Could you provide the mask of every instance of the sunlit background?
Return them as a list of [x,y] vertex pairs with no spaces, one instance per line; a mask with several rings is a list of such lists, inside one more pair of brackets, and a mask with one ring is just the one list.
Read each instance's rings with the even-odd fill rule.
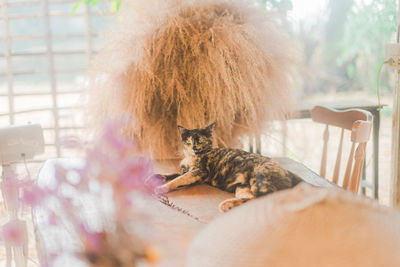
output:
[[[0,0],[1,5],[0,36],[0,127],[12,124],[39,123],[43,126],[47,152],[30,163],[33,175],[47,158],[76,156],[80,154],[65,147],[63,142],[72,136],[84,139],[86,132],[83,109],[86,73],[91,60],[103,43],[103,33],[117,24],[119,10],[124,9],[124,0],[107,2],[66,0]],[[396,0],[254,0],[260,8],[265,8],[278,15],[279,22],[297,44],[303,55],[302,69],[295,84],[300,106],[304,102],[314,103],[330,101],[353,100],[378,104],[377,84],[380,80],[380,103],[387,105],[381,111],[379,167],[379,200],[385,204],[389,203],[390,156],[392,92],[394,85],[394,73],[383,66],[385,44],[394,41],[397,21]],[[308,119],[297,119],[282,123],[275,123],[273,128],[263,136],[262,153],[274,156],[289,156],[318,172],[322,143],[322,126],[316,125]],[[372,182],[372,152],[369,144],[366,162],[367,181]],[[372,191],[368,189],[366,194],[372,196]],[[319,146],[315,140],[321,140]]]
[[[36,158],[31,164],[39,168],[43,161],[49,158],[80,155],[64,146],[65,140],[71,137],[83,139],[87,136],[83,112],[86,75],[91,59],[98,51],[104,41],[103,34],[114,27],[120,17],[119,13],[124,7],[123,1],[71,0],[1,0],[0,45],[0,125],[31,123],[39,122],[43,126],[46,144],[46,153]],[[396,27],[396,0],[363,1],[359,0],[326,0],[322,1],[300,0],[254,0],[257,6],[275,13],[278,22],[296,43],[302,53],[302,65],[298,79],[294,84],[299,101],[298,106],[306,102],[315,103],[330,101],[352,100],[378,104],[377,89],[378,73],[381,67],[380,84],[381,104],[388,105],[381,111],[382,119],[380,146],[380,169],[382,184],[386,184],[390,175],[390,124],[393,83],[393,72],[383,66],[385,44],[394,40]],[[293,120],[284,125],[276,124],[276,132],[268,131],[264,137],[263,153],[275,156],[291,156],[317,171],[319,163],[319,148],[308,146],[307,139],[316,140],[319,130],[314,130],[307,133],[306,129],[317,127],[308,120]],[[370,172],[371,155],[367,162],[367,177],[371,177]],[[381,201],[388,203],[387,192],[383,192]],[[282,137],[283,130],[287,138]],[[297,138],[304,134],[304,138]]]

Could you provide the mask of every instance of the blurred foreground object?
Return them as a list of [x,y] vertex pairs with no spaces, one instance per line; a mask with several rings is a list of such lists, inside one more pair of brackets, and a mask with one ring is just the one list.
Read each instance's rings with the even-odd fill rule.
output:
[[[46,227],[55,231],[67,224],[71,237],[57,241],[57,247],[53,247],[52,256],[47,258],[42,258],[40,263],[52,266],[77,266],[69,262],[63,262],[63,257],[67,255],[74,260],[79,259],[85,261],[89,266],[106,267],[118,266],[123,267],[134,267],[142,260],[152,263],[158,260],[158,255],[154,248],[136,235],[134,231],[138,221],[148,219],[141,215],[140,207],[142,202],[146,200],[157,184],[145,184],[145,180],[152,174],[152,163],[148,157],[138,153],[136,143],[121,135],[121,123],[118,121],[107,124],[101,135],[92,146],[87,149],[85,159],[70,159],[73,164],[67,165],[68,161],[62,160],[54,165],[53,174],[55,178],[44,184],[39,180],[38,185],[32,187],[30,194],[26,195],[25,199],[29,200],[34,208],[34,213],[40,213],[46,224]],[[78,249],[66,250],[61,244],[69,241],[72,248],[74,243],[78,243]]]
[[279,192],[245,204],[218,218],[205,227],[195,238],[189,249],[187,260],[187,266],[193,267],[198,266],[205,267],[216,266],[223,267],[250,266],[254,267],[263,266],[291,266],[295,267],[322,266],[362,267],[385,266],[400,266],[400,212],[381,206],[375,201],[358,197],[351,193],[337,189],[313,187],[307,184],[303,183],[293,189]]
[[31,159],[36,155],[44,152],[44,145],[43,130],[39,124],[29,124],[25,125],[16,125],[4,127],[0,127],[0,162],[2,166],[1,185],[2,196],[5,202],[8,213],[8,222],[1,227],[1,237],[5,244],[6,252],[6,266],[11,267],[13,260],[16,267],[23,267],[27,266],[28,252],[28,234],[26,222],[19,219],[20,205],[20,194],[22,190],[26,185],[27,181],[23,181],[17,178],[13,164],[22,162],[26,164],[26,159]]
[[28,159],[32,159],[35,155],[40,154],[44,152],[44,143],[43,130],[39,124],[28,124],[24,125],[15,125],[3,127],[0,127],[0,163],[3,165],[13,163],[21,162]]
[[95,60],[91,68],[90,101],[89,110],[96,128],[101,128],[105,120],[127,114],[136,120],[125,129],[125,133],[137,139],[142,150],[149,150],[155,158],[177,158],[180,145],[177,124],[190,128],[203,127],[213,121],[217,121],[215,138],[220,146],[237,146],[239,136],[244,135],[254,136],[259,134],[265,122],[283,118],[291,109],[294,96],[291,89],[296,60],[296,48],[277,25],[272,15],[256,7],[252,2],[241,0],[203,0],[199,1],[173,0],[131,0],[124,3],[121,23],[119,28],[108,35],[106,44]]

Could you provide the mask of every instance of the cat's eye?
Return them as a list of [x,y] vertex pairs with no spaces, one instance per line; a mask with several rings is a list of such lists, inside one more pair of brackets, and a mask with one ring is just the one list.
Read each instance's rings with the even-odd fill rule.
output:
[[185,144],[190,145],[192,144],[192,141],[189,139],[188,139],[184,141]]
[[200,138],[199,141],[199,143],[205,143],[206,141],[206,139],[204,138]]

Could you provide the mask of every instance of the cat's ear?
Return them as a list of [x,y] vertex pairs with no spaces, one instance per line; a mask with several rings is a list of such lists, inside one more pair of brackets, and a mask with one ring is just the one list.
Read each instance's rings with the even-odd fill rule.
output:
[[213,122],[213,123],[206,127],[205,130],[211,134],[214,130],[216,123],[217,122]]
[[183,127],[179,125],[177,126],[180,133],[181,135],[188,129],[186,129]]

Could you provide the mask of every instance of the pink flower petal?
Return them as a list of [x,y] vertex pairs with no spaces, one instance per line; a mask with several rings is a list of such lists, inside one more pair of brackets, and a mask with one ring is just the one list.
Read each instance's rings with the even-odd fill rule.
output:
[[2,238],[4,242],[13,245],[20,245],[27,241],[27,233],[26,226],[25,222],[17,220],[14,220],[9,222],[2,226]]
[[38,206],[43,200],[46,196],[46,192],[42,189],[36,185],[32,185],[31,187],[23,190],[22,202],[31,206],[34,207]]
[[87,231],[85,226],[82,224],[80,224],[79,227],[81,231],[82,234],[81,237],[87,251],[93,253],[100,253],[103,248],[103,244],[102,239],[100,233],[95,233]]
[[124,162],[122,166],[119,174],[120,182],[126,187],[130,189],[134,189],[136,188],[143,187],[145,179],[151,175],[151,165],[148,159],[137,157],[133,157]]
[[51,225],[56,226],[58,223],[58,218],[55,213],[51,211],[48,216],[48,223]]

